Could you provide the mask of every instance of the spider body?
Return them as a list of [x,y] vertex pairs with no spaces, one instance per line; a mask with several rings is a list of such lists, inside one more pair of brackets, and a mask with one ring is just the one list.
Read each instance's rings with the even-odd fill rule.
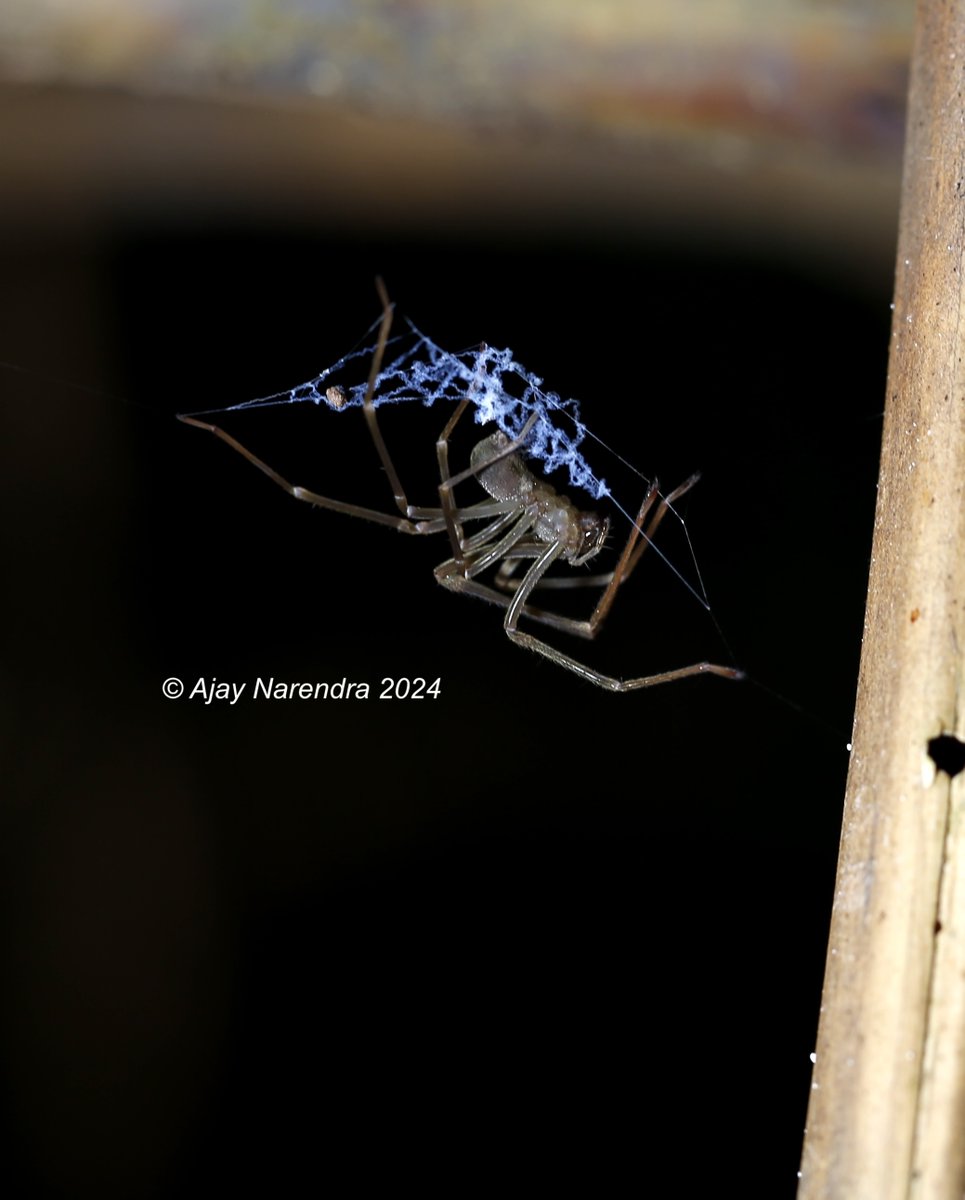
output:
[[[742,672],[705,661],[661,673],[627,679],[607,676],[518,627],[521,618],[585,639],[595,638],[621,585],[630,575],[673,502],[695,485],[695,475],[664,498],[655,482],[649,487],[615,569],[602,575],[546,575],[558,559],[575,568],[594,558],[604,546],[609,529],[609,519],[581,510],[546,481],[535,476],[521,455],[538,414],[534,413],[514,440],[500,430],[480,440],[471,452],[469,467],[453,476],[449,469],[449,439],[471,401],[469,394],[460,401],[435,444],[439,469],[438,508],[410,505],[380,430],[373,396],[391,326],[392,308],[380,279],[376,283],[383,306],[382,322],[362,406],[369,432],[393,492],[398,516],[329,498],[291,483],[220,428],[186,415],[179,419],[215,434],[297,500],[420,536],[447,532],[453,555],[434,570],[437,581],[448,589],[481,598],[505,608],[503,627],[509,639],[601,688],[621,693],[698,674],[714,674],[736,680]],[[530,598],[537,588],[581,588],[603,588],[589,619],[578,620],[530,605]],[[455,488],[475,479],[487,497],[465,506],[456,505]],[[345,406],[345,391],[329,388],[329,401],[335,408]],[[475,533],[466,533],[466,524],[488,522]],[[494,568],[493,583],[483,583],[479,577]],[[522,563],[529,563],[520,575],[516,574]]]
[[532,535],[541,542],[549,544],[559,540],[563,547],[561,557],[573,566],[580,565],[596,555],[603,548],[609,529],[609,518],[601,518],[595,513],[582,512],[565,496],[560,494],[548,482],[538,479],[529,469],[517,452],[500,458],[510,444],[510,439],[500,430],[477,443],[471,454],[470,468],[484,490],[497,501],[517,503],[521,512],[532,508],[534,515]]

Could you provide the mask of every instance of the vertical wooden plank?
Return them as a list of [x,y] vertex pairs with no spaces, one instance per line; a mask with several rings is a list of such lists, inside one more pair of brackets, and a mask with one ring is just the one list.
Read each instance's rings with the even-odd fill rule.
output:
[[[943,732],[965,738],[965,325],[962,314],[965,265],[965,0],[920,0],[913,57],[886,415],[857,707],[814,1075],[798,1198],[959,1200],[965,1189],[965,843],[962,779],[934,769],[927,742]],[[824,419],[833,422],[833,378]]]

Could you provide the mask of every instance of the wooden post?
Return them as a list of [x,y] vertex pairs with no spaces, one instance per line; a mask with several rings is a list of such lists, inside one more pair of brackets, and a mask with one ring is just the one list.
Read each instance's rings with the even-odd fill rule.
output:
[[[941,733],[965,739],[965,0],[920,0],[912,66],[892,337],[877,509],[855,724],[812,1090],[798,1200],[953,1200],[965,1193],[965,776],[937,771],[927,744]],[[817,411],[832,435],[835,408],[833,374]]]

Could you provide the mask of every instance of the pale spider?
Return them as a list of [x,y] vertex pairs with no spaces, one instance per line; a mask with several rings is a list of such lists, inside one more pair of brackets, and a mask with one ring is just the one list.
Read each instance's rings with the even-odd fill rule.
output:
[[[701,674],[713,674],[737,680],[743,676],[739,670],[703,661],[665,672],[628,679],[611,678],[517,627],[521,617],[585,639],[595,639],[621,584],[627,580],[671,505],[697,482],[696,474],[663,498],[655,480],[648,489],[615,569],[603,575],[543,578],[558,559],[576,568],[594,558],[603,547],[609,528],[609,519],[583,511],[528,469],[520,454],[538,414],[534,414],[514,440],[500,431],[481,439],[472,450],[469,468],[450,476],[448,461],[449,440],[472,398],[463,397],[435,444],[441,481],[438,485],[439,508],[410,506],[380,430],[373,396],[391,326],[393,310],[381,278],[376,282],[384,311],[362,406],[369,432],[391,486],[399,516],[325,497],[290,483],[221,428],[184,414],[178,419],[215,434],[296,499],[413,534],[448,533],[454,555],[435,569],[436,580],[448,589],[477,596],[506,608],[503,627],[509,639],[600,687],[620,693]],[[578,620],[528,605],[530,595],[538,588],[600,587],[604,589],[589,619]],[[454,489],[472,476],[489,496],[465,507],[455,504]],[[331,387],[327,399],[336,409],[345,403],[345,392]],[[480,520],[489,521],[481,530],[467,537],[462,525]],[[492,586],[476,578],[490,567],[497,567]],[[521,580],[513,577],[521,561],[532,560]]]

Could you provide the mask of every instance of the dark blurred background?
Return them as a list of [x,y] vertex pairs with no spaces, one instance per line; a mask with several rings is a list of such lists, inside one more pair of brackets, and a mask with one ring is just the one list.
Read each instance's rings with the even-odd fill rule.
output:
[[[880,232],[860,240],[814,200],[758,224],[715,206],[716,159],[693,152],[659,166],[688,196],[687,210],[647,189],[647,155],[599,130],[432,123],[407,128],[422,175],[415,183],[388,116],[84,91],[59,82],[5,89],[0,124],[16,155],[0,248],[4,609],[0,691],[3,798],[0,1047],[5,1072],[3,1169],[21,1195],[173,1195],[199,1188],[330,1186],[348,1169],[360,1186],[404,1180],[459,1194],[471,1183],[513,1178],[607,1190],[617,1178],[671,1169],[687,1193],[730,1178],[748,1195],[792,1196],[808,1092],[859,651],[887,353],[898,142],[849,150],[888,184],[867,200]],[[618,676],[646,674],[706,657],[743,666],[748,682],[699,679],[619,697],[599,691],[507,642],[495,608],[442,591],[431,577],[446,539],[416,539],[294,502],[216,439],[176,422],[174,414],[231,405],[301,383],[353,347],[378,314],[377,272],[404,313],[443,346],[507,345],[554,390],[581,398],[586,424],[614,450],[669,487],[699,469],[703,480],[680,504],[714,614],[709,618],[657,556],[646,556],[596,644],[557,645]],[[224,415],[223,426],[291,479],[333,497],[390,509],[390,495],[359,415],[298,406]],[[404,407],[385,413],[384,430],[413,502],[434,503],[434,441],[447,414]],[[369,682],[369,701],[252,701],[255,678]],[[167,677],[248,683],[237,706],[164,699]],[[438,699],[378,701],[385,676],[442,680]],[[686,537],[669,521],[659,539],[674,565],[694,578]],[[626,507],[637,507],[644,485],[603,461]],[[461,184],[446,147],[469,160],[492,205]],[[742,183],[728,166],[726,187],[766,213],[753,170]],[[277,189],[257,170],[283,158]]]

